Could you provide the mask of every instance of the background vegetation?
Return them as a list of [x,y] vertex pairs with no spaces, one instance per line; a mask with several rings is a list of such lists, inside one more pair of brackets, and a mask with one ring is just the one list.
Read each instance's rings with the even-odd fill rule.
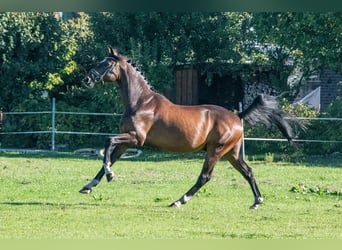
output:
[[[81,80],[86,72],[105,55],[107,45],[113,46],[136,61],[152,85],[161,93],[169,93],[173,87],[173,70],[177,65],[196,64],[203,64],[200,74],[206,74],[208,78],[206,82],[210,84],[210,76],[217,74],[222,75],[232,68],[222,67],[223,62],[238,69],[244,64],[267,65],[278,73],[270,85],[279,93],[288,91],[285,101],[285,106],[295,97],[305,77],[315,72],[328,68],[341,72],[342,68],[341,57],[342,35],[340,31],[341,17],[340,13],[296,13],[290,12],[274,13],[220,12],[200,12],[178,13],[157,12],[133,13],[122,12],[108,13],[78,13],[76,18],[58,21],[52,13],[7,12],[0,14],[0,110],[4,112],[11,111],[34,111],[51,110],[51,98],[55,96],[59,111],[114,112],[121,113],[120,99],[115,89],[103,85],[91,90],[82,88]],[[117,120],[61,115],[57,129],[67,131],[77,126],[79,130],[101,132],[117,131]],[[25,118],[13,116],[7,116],[0,128],[7,131],[28,130],[51,130],[49,116],[42,115],[37,117]],[[27,147],[48,148],[47,135],[33,135],[21,136],[22,140],[13,140],[13,137],[0,135],[1,145]],[[311,124],[313,132],[300,135],[306,138],[328,137],[333,139],[342,134],[342,125],[316,122]],[[102,139],[94,137],[83,137],[67,135],[59,135],[59,140],[73,148],[91,145],[102,146]],[[341,99],[336,99],[324,116],[341,117]],[[330,153],[338,150],[337,145],[325,145],[316,146],[314,151]],[[301,76],[298,81],[288,84],[288,76],[295,73]],[[317,116],[305,109],[295,111],[300,116]],[[273,147],[266,143],[260,149],[264,152]],[[265,135],[265,130],[257,130],[253,136]]]

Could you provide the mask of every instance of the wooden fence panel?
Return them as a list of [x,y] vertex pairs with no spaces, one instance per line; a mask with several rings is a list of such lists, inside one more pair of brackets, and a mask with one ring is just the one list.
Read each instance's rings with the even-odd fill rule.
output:
[[179,104],[186,105],[190,105],[197,104],[198,102],[198,81],[197,70],[195,70],[191,68],[187,69],[181,69],[177,70],[175,74],[176,74],[175,79],[176,77],[176,102]]

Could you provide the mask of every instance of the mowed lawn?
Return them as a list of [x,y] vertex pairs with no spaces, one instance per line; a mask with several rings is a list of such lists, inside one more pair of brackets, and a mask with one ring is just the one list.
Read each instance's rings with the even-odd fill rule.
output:
[[116,177],[115,181],[107,183],[105,179],[88,195],[80,194],[79,189],[89,181],[98,171],[102,163],[102,159],[75,157],[67,155],[0,153],[0,239],[228,239],[232,238],[243,239],[255,238],[260,239],[342,239],[342,159],[331,161],[320,160],[308,162],[281,162],[248,161],[253,168],[255,176],[265,200],[264,204],[257,210],[250,210],[249,206],[253,203],[253,196],[249,186],[239,173],[230,166],[228,162],[222,160],[216,166],[212,180],[187,204],[178,209],[167,206],[186,192],[195,182],[200,172],[202,163],[201,154],[191,155],[178,155],[161,153],[147,150],[138,158],[118,161],[113,167]]

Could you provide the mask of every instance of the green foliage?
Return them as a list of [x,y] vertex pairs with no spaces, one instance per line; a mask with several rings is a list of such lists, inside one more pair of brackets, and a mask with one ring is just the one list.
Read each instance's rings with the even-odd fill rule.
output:
[[335,100],[330,104],[328,108],[327,113],[328,114],[333,117],[342,117],[342,98],[341,96],[337,96]]
[[[57,111],[78,112],[105,113],[112,113],[114,116],[82,115],[57,114],[56,121],[58,122],[55,128],[59,131],[91,132],[96,133],[110,133],[115,134],[119,132],[119,123],[121,116],[113,114],[122,114],[121,102],[117,102],[118,96],[117,90],[108,85],[104,85],[94,89],[84,89],[68,93],[64,96],[63,101],[56,103]],[[104,146],[104,140],[105,136],[91,136],[83,135],[59,134],[56,139],[58,144],[66,144],[68,150],[87,147],[100,148]],[[78,102],[80,98],[88,101],[85,102]]]
[[[5,111],[51,111],[51,100],[41,95],[46,91],[50,97],[57,97],[57,110],[63,111],[94,112],[108,112],[112,109],[117,109],[117,94],[115,90],[86,91],[79,88],[84,75],[93,63],[96,53],[90,45],[92,33],[89,27],[88,15],[81,13],[78,18],[64,22],[57,21],[51,13],[1,13],[0,18],[0,34],[1,38],[0,51],[2,55],[0,59],[0,86],[2,90],[0,94],[0,110]],[[101,130],[105,132],[118,131],[118,121],[112,122],[103,122],[103,118],[60,115],[57,119],[57,129],[61,131],[85,131],[96,132]],[[1,131],[51,131],[51,114],[42,115],[6,116]],[[39,148],[47,149],[51,147],[51,134],[30,134],[28,135],[19,135],[19,139],[14,140],[14,135],[1,135],[2,146],[10,147]],[[103,138],[59,134],[56,138],[58,144],[66,144],[72,148],[89,145],[102,145]]]
[[324,188],[319,186],[315,187],[309,187],[303,184],[304,183],[299,183],[291,188],[290,191],[294,193],[298,193],[306,195],[311,194],[315,194],[321,196],[333,196],[342,197],[342,193],[341,191],[329,190],[328,188]]
[[314,118],[318,116],[319,115],[319,111],[306,105],[302,103],[292,104],[288,101],[288,99],[283,98],[282,103],[282,110],[292,115],[297,117],[310,118]]
[[[106,54],[106,47],[110,45],[132,58],[139,66],[152,86],[161,93],[171,93],[174,85],[173,71],[176,66],[190,64],[199,65],[199,74],[209,76],[203,84],[210,84],[210,77],[215,74],[222,75],[233,71],[240,72],[238,77],[249,79],[251,71],[240,65],[248,64],[268,66],[271,73],[272,87],[280,91],[300,88],[301,81],[291,87],[286,81],[293,70],[306,76],[312,72],[327,67],[341,71],[340,50],[342,40],[340,31],[341,15],[337,13],[298,13],[288,12],[278,13],[214,12],[183,12],[179,13],[159,12],[146,12],[130,13],[126,12],[78,13],[77,18],[62,22],[55,19],[51,13],[8,12],[0,14],[0,111],[27,111],[50,110],[50,101],[41,95],[47,93],[49,98],[55,97],[59,107],[66,111],[103,112],[121,112],[121,100],[113,86],[100,87],[92,91],[83,89],[81,82],[86,72]],[[106,121],[83,117],[73,117],[65,115],[58,117],[63,120],[58,125],[58,130],[110,131],[117,132],[118,121]],[[42,118],[6,118],[1,131],[30,130],[50,130],[49,115]],[[342,132],[339,123],[315,122],[308,124],[311,130],[307,134],[297,131],[301,138],[320,138],[339,139]],[[74,148],[83,145],[99,144],[100,139],[80,138],[69,135],[58,135],[58,140]],[[49,146],[48,134],[43,135],[27,135],[20,146],[45,148]],[[294,151],[283,143],[258,142],[252,147],[264,153],[271,152],[274,146],[286,154]],[[246,136],[259,136],[281,137],[275,128],[258,128],[251,130],[246,125]],[[301,117],[316,117],[316,112],[300,105],[293,108],[285,103],[283,109]],[[336,100],[324,116],[341,117],[341,100]],[[312,147],[318,152],[330,153],[338,150],[337,144]],[[5,136],[1,136],[2,143],[7,142],[14,146],[18,142]],[[288,62],[289,57],[293,60],[293,64]]]
[[65,60],[65,56],[71,51],[66,41],[70,41],[62,30],[61,24],[49,13],[33,13],[25,12],[17,13],[8,12],[0,14],[0,54],[2,55],[0,59],[0,86],[2,90],[0,96],[0,106],[3,110],[7,111],[15,109],[17,105],[21,103],[27,98],[35,97],[39,99],[43,91],[50,90],[56,86],[63,84],[63,80],[59,73],[69,64]]
[[[317,132],[314,136],[318,136],[324,138],[324,140],[338,141],[342,141],[342,130],[341,121],[320,121],[311,129]],[[326,113],[321,116],[324,117],[337,117],[342,118],[342,101],[341,97],[338,97],[330,104]],[[329,154],[337,152],[341,152],[341,142],[339,143],[326,143],[322,144],[320,148],[323,153]]]
[[[102,44],[102,47],[109,45],[116,47],[123,53],[129,56],[141,66],[142,71],[146,73],[147,78],[156,89],[163,92],[171,87],[173,82],[173,76],[172,72],[174,67],[179,64],[217,63],[228,62],[235,64],[241,62],[243,57],[245,56],[243,48],[242,37],[245,33],[246,26],[245,22],[250,16],[246,13],[230,13],[218,12],[208,13],[204,12],[180,13],[155,12],[145,13],[128,13],[117,12],[113,13],[99,13],[91,14],[91,24],[97,44]],[[227,68],[210,67],[211,72],[222,74]],[[210,69],[204,69],[205,72]]]
[[338,12],[333,12],[315,13],[309,12],[260,12],[258,13],[252,13],[251,25],[255,34],[258,43],[267,45],[274,48],[266,53],[272,67],[276,67],[280,70],[283,66],[287,58],[291,57],[293,65],[291,67],[294,69],[299,68],[305,77],[313,73],[326,68],[333,69],[341,71],[342,67],[340,59],[341,54],[340,50],[342,39],[340,30],[341,16]]
[[[341,141],[342,139],[341,121],[327,120],[314,120],[310,121],[304,121],[307,128],[305,132],[298,137],[301,139],[312,140],[335,141]],[[333,142],[324,142],[320,143],[302,143],[302,152],[306,154],[314,154],[318,155],[327,154],[331,154],[337,152],[341,152],[341,143]],[[342,111],[342,104],[341,100],[338,96],[329,106],[327,112],[319,114],[315,111],[311,109],[306,110],[302,110],[303,112],[298,115],[303,114],[307,114],[307,117],[328,118],[341,117]],[[303,109],[303,104],[298,108]]]
[[[51,127],[51,114],[39,114],[35,115],[31,114],[26,114],[24,115],[6,115],[4,121],[2,125],[2,130],[7,132],[36,131],[50,131]],[[51,138],[49,134],[26,134],[22,135],[0,135],[1,143],[1,147],[18,148],[42,148],[44,149],[49,148]],[[31,96],[21,103],[12,111],[19,112],[32,112],[32,110],[37,111],[51,111],[51,102],[47,99],[37,99]]]
[[[56,106],[57,111],[74,112],[84,112],[120,114],[122,110],[121,106],[121,102],[116,102],[116,98],[111,98],[118,95],[117,90],[109,86],[105,85],[94,89],[79,89],[66,93],[61,101],[57,101]],[[56,113],[56,131],[79,132],[118,133],[120,116],[116,115],[110,116],[99,116],[60,114]],[[51,131],[51,113],[46,114],[18,115],[6,115],[2,127],[3,131],[11,132],[18,131]],[[51,149],[51,133],[45,134],[9,135],[1,135],[2,147]],[[95,136],[64,134],[56,134],[56,141],[57,147],[60,145],[65,145],[64,150],[72,150],[84,147],[92,147],[99,148],[103,147],[105,136]],[[17,107],[14,111],[22,112],[39,111],[52,111],[50,99],[37,99],[32,97],[26,100]],[[80,98],[86,99],[87,96],[87,102],[79,102]]]
[[266,163],[270,163],[274,162],[274,153],[269,153],[269,152],[265,154],[264,160]]

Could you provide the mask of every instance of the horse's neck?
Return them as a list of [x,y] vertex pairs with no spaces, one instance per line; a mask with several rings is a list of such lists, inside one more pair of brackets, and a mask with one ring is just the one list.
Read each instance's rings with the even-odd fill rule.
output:
[[138,72],[131,66],[128,66],[126,69],[121,71],[120,89],[123,100],[124,105],[126,110],[136,110],[138,105],[143,104],[145,99],[149,99],[154,92],[150,88],[150,87],[142,75]]

